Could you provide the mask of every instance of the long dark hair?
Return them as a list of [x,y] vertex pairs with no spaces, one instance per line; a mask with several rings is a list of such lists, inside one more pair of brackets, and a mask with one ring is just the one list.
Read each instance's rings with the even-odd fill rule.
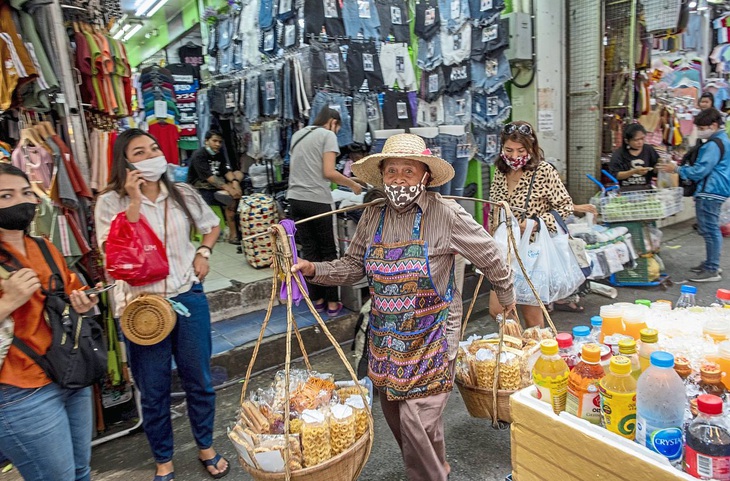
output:
[[[110,180],[104,192],[112,191],[116,192],[121,196],[126,196],[127,194],[125,187],[127,172],[127,165],[126,150],[130,142],[134,139],[140,136],[146,136],[156,142],[156,138],[143,130],[134,128],[125,131],[120,134],[116,140],[113,147],[113,152],[112,163],[110,171]],[[160,181],[165,185],[172,200],[177,203],[191,222],[193,222],[193,217],[184,200],[179,191],[165,173],[161,176]]]
[[[30,180],[26,173],[11,164],[5,163],[0,163],[0,175],[8,175],[20,177],[24,179],[30,186]],[[10,256],[4,249],[0,249],[0,263],[6,263],[10,258]],[[25,230],[25,235],[30,235],[30,226]]]
[[[539,146],[538,140],[534,132],[534,128],[527,122],[521,121],[513,121],[512,124],[518,127],[522,125],[527,125],[532,133],[528,135],[524,134],[517,127],[509,135],[503,130],[501,134],[501,144],[503,147],[507,140],[519,143],[527,150],[531,158],[523,168],[526,171],[532,171],[536,170],[539,164],[544,158],[544,152]],[[495,162],[495,166],[504,174],[512,170],[510,166],[499,155]]]

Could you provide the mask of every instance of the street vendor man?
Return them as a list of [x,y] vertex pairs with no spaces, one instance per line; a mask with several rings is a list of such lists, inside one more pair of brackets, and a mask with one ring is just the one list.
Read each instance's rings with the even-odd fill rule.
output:
[[462,296],[454,284],[454,259],[458,252],[484,273],[505,309],[514,310],[515,299],[512,275],[494,239],[455,201],[445,199],[426,188],[440,186],[453,178],[454,170],[450,164],[432,154],[421,137],[411,134],[397,134],[387,140],[381,153],[368,156],[351,165],[357,178],[385,191],[387,202],[365,209],[346,254],[338,260],[313,263],[302,259],[291,268],[293,272],[300,271],[314,283],[325,285],[352,285],[367,275],[372,300],[368,344],[368,375],[378,389],[384,416],[401,449],[408,481],[446,481],[450,470],[446,457],[442,414],[452,388],[461,327]]

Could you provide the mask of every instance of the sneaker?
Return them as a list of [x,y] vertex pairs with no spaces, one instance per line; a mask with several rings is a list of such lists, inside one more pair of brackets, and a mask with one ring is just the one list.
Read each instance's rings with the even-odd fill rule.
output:
[[692,282],[714,282],[722,280],[722,277],[718,271],[713,271],[703,270],[702,272],[688,279]]
[[[701,273],[705,270],[704,265],[704,263],[702,263],[697,266],[690,269],[689,268],[690,272],[697,273],[697,274]],[[717,274],[722,274],[723,272],[722,268],[719,268],[717,272],[719,273]]]

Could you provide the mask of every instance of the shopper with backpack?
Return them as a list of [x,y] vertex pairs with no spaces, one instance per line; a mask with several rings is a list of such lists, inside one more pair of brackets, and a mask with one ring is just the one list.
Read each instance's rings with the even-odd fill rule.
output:
[[[664,164],[659,167],[662,171],[669,173],[677,173],[682,180],[689,180],[696,183],[696,189],[694,193],[698,231],[705,241],[706,249],[706,261],[691,270],[694,274],[688,279],[693,282],[715,282],[721,280],[720,258],[722,247],[722,235],[720,229],[719,215],[724,202],[730,195],[730,140],[725,132],[722,114],[713,108],[700,111],[695,118],[694,123],[697,127],[699,139],[707,141],[700,147],[695,164],[678,166],[673,163]],[[723,146],[718,145],[719,140]]]
[[[39,201],[26,174],[12,165],[0,163],[0,280],[0,321],[9,318],[14,322],[13,343],[0,363],[0,452],[7,456],[26,481],[71,480],[89,480],[93,410],[90,384],[97,380],[94,376],[81,383],[82,387],[66,387],[63,379],[53,380],[44,368],[21,350],[26,346],[46,360],[57,345],[56,331],[49,324],[61,319],[65,324],[87,325],[94,321],[84,316],[99,302],[95,295],[88,296],[80,290],[83,285],[77,276],[70,271],[61,253],[48,241],[27,235]],[[54,319],[60,302],[64,318]],[[86,337],[79,340],[79,345],[88,341]]]

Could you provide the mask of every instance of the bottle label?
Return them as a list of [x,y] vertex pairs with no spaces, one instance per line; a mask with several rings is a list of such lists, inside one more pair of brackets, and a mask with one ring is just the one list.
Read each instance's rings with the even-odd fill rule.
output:
[[607,390],[600,386],[601,411],[606,429],[629,439],[633,439],[635,430],[636,416],[636,393],[623,393]]
[[535,372],[533,374],[534,383],[537,388],[539,399],[552,405],[553,409],[556,414],[565,410],[566,399],[567,395],[567,387],[569,374],[567,370],[564,375],[552,376],[543,376]]
[[652,430],[645,419],[637,414],[636,423],[636,441],[647,448],[664,456],[670,461],[676,461],[682,458],[683,451],[683,434],[681,429],[677,427],[665,428],[664,429]]
[[730,456],[716,457],[701,454],[690,447],[686,445],[685,466],[685,471],[696,478],[711,479],[719,481],[726,481],[730,480]]
[[566,403],[566,412],[567,412],[596,425],[600,425],[601,419],[601,413],[600,396],[596,385],[590,384],[587,388],[587,392],[582,392],[574,393],[569,388]]

